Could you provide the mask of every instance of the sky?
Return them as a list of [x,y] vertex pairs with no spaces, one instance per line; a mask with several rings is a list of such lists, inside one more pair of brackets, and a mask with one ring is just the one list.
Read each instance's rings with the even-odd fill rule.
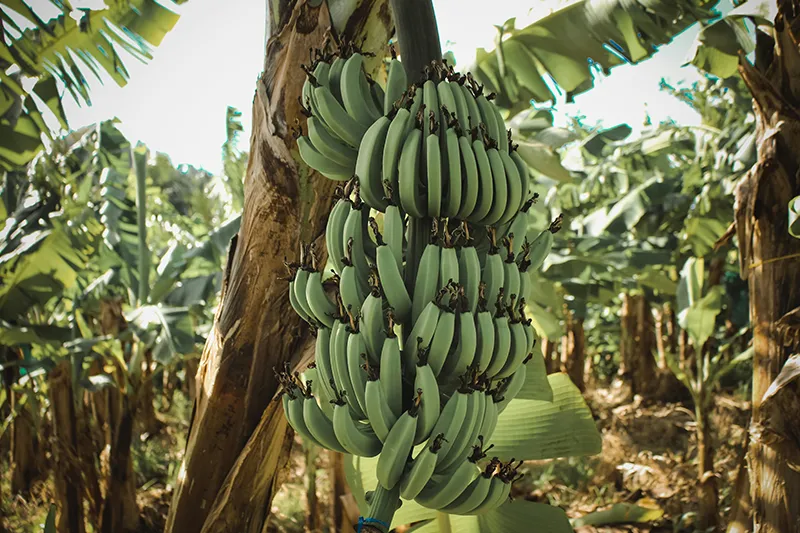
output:
[[[114,117],[121,120],[120,128],[131,141],[143,141],[153,151],[167,152],[174,164],[187,163],[217,173],[221,171],[221,146],[225,139],[225,114],[228,104],[241,110],[245,130],[240,148],[247,149],[251,124],[251,111],[255,83],[261,71],[264,51],[266,4],[265,0],[191,0],[178,8],[182,18],[153,53],[154,58],[146,65],[130,57],[126,64],[132,79],[121,89],[111,80],[102,85],[95,81],[91,89],[92,107],[80,106],[68,96],[63,100],[72,129]],[[665,77],[671,84],[696,81],[699,77],[693,67],[681,68],[697,33],[695,28],[686,31],[652,58],[638,65],[616,67],[607,78],[596,81],[594,89],[575,98],[574,104],[558,103],[555,110],[563,123],[566,115],[585,114],[586,123],[610,126],[627,121],[637,132],[643,124],[647,112],[655,123],[670,118],[685,124],[696,124],[699,118],[689,107],[659,89],[659,81]],[[520,27],[564,4],[565,0],[491,0],[491,11],[469,8],[464,0],[434,0],[443,50],[453,50],[460,70],[471,64],[477,47],[491,48],[496,31],[494,25],[516,16]]]

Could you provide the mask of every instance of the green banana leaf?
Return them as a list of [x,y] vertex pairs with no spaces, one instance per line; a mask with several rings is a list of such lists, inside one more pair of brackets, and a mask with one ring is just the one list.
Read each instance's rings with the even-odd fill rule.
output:
[[28,344],[50,344],[56,346],[60,345],[71,338],[71,332],[69,328],[52,325],[11,325],[4,320],[0,320],[0,345],[9,346],[16,346]]
[[517,399],[512,400],[500,416],[494,434],[489,442],[495,444],[492,453],[503,459],[541,460],[562,457],[572,457],[592,455],[600,453],[602,448],[602,441],[590,411],[579,390],[564,373],[557,373],[547,376],[553,392],[553,402]]
[[722,18],[702,28],[697,37],[689,54],[690,59],[684,64],[690,64],[708,73],[721,78],[728,78],[738,74],[739,52],[748,54],[755,50],[755,42],[754,35],[745,24],[746,19],[758,25],[771,26],[772,22],[764,16],[769,9],[765,2],[750,1],[734,9]]
[[549,402],[553,401],[553,392],[546,371],[544,358],[541,352],[540,343],[536,342],[538,346],[534,347],[531,360],[526,365],[526,378],[522,388],[515,399],[526,400],[535,400]]
[[650,522],[658,520],[663,516],[665,510],[658,508],[650,508],[628,503],[618,503],[605,510],[596,511],[583,516],[572,521],[572,527],[593,526],[598,526],[614,524],[641,523]]
[[51,503],[45,522],[43,526],[43,533],[57,533],[56,522],[57,506]]
[[[0,167],[9,170],[26,165],[42,147],[42,134],[50,138],[51,132],[32,96],[39,98],[62,128],[68,129],[67,120],[61,102],[59,84],[77,100],[91,105],[87,76],[93,75],[102,83],[101,72],[105,72],[121,87],[127,83],[129,76],[120,51],[141,61],[152,59],[151,46],[158,46],[177,21],[180,15],[153,0],[133,0],[106,2],[103,9],[80,8],[75,10],[66,2],[52,2],[62,13],[45,22],[36,12],[40,8],[22,0],[2,0],[0,7],[3,23],[0,44],[0,61],[4,64],[18,67],[23,75],[38,80],[28,94],[19,81],[19,76],[0,70],[0,119]],[[13,12],[24,17],[29,24],[20,26],[8,15]],[[178,5],[186,0],[173,0]]]
[[718,1],[684,0],[584,0],[565,7],[524,28],[515,29],[513,19],[502,26],[495,50],[477,49],[476,65],[470,69],[477,79],[498,95],[496,102],[499,107],[511,110],[511,115],[530,106],[530,101],[543,102],[553,99],[550,81],[567,94],[568,102],[575,95],[590,89],[593,84],[593,67],[608,73],[612,67],[628,62],[637,63],[652,56],[659,46],[669,43],[675,36],[697,22],[711,19],[717,14],[711,9]]
[[133,310],[125,314],[125,318],[138,337],[143,340],[146,346],[153,351],[153,358],[161,364],[169,364],[180,354],[186,354],[194,352],[195,338],[192,320],[187,308],[177,308],[163,307],[159,305],[147,305]]
[[507,503],[495,510],[476,516],[463,516],[438,513],[436,518],[411,530],[415,533],[501,533],[531,531],[538,533],[572,533],[573,530],[566,515],[562,509],[546,504],[520,500]]

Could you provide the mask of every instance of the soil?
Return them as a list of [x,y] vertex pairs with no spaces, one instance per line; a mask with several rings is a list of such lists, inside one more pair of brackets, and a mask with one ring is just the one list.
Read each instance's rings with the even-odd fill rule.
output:
[[[639,398],[624,402],[624,395],[617,387],[591,388],[585,395],[603,437],[603,452],[598,456],[526,463],[524,480],[515,485],[514,497],[555,505],[565,509],[569,517],[576,518],[618,503],[629,503],[663,510],[663,516],[652,523],[579,527],[577,533],[610,532],[690,532],[696,509],[696,445],[692,406],[686,403],[646,404]],[[160,433],[136,444],[135,462],[140,490],[137,499],[142,511],[142,533],[158,533],[163,531],[171,495],[172,483],[183,453],[186,424],[177,417],[165,417],[166,425]],[[749,414],[749,404],[735,393],[716,394],[712,420],[715,450],[715,470],[720,478],[720,506],[725,524],[730,506],[732,487],[737,471]],[[295,443],[286,482],[275,498],[267,531],[274,533],[292,533],[305,531],[306,499],[306,457],[299,438]],[[0,470],[0,533],[21,533],[31,531],[32,525],[42,523],[53,497],[49,481],[38,483],[28,497],[9,498],[9,468],[5,457]],[[316,455],[318,503],[316,513],[321,525],[315,531],[328,531],[331,511],[328,456],[327,452]]]

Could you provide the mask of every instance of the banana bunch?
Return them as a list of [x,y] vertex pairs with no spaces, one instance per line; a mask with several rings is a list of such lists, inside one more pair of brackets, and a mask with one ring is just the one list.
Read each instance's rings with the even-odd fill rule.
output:
[[[301,244],[298,263],[289,263],[289,301],[295,310],[316,332],[313,380],[302,380],[299,374],[281,373],[283,403],[289,424],[306,439],[324,448],[365,457],[377,457],[378,487],[368,495],[372,515],[390,519],[401,498],[452,514],[477,514],[496,508],[507,500],[519,466],[487,455],[499,415],[523,387],[537,335],[525,312],[525,296],[532,291],[530,272],[539,267],[549,252],[562,219],[530,241],[528,237],[528,211],[538,195],[529,195],[528,169],[516,152],[497,108],[470,75],[462,76],[440,63],[427,68],[421,86],[408,86],[405,70],[395,56],[389,61],[386,87],[381,89],[363,70],[364,54],[347,45],[332,54],[317,53],[307,75],[302,96],[308,135],[297,138],[301,157],[310,167],[342,183],[337,187],[325,233],[326,267],[311,245]],[[421,238],[415,227],[431,228]],[[414,258],[412,238],[419,249]]]

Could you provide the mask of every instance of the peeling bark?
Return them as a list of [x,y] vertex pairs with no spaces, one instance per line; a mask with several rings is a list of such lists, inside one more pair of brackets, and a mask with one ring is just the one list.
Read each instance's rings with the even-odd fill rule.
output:
[[563,339],[562,345],[562,349],[564,356],[564,368],[570,379],[581,392],[585,391],[585,334],[583,325],[584,321],[582,318],[575,318],[570,311],[567,315],[566,334]]
[[[250,155],[245,180],[245,203],[240,231],[232,243],[224,275],[222,293],[213,328],[203,352],[197,376],[197,389],[185,456],[178,478],[165,531],[176,533],[234,531],[260,533],[279,483],[276,474],[286,463],[292,435],[279,404],[271,401],[279,387],[273,370],[287,362],[299,364],[305,348],[311,345],[309,331],[289,305],[283,259],[296,256],[299,242],[317,241],[322,234],[332,202],[333,182],[310,171],[300,163],[290,129],[301,116],[298,99],[305,77],[299,65],[308,61],[309,49],[319,47],[330,32],[330,19],[325,2],[314,8],[309,1],[301,0],[270,5],[269,37],[265,57],[265,70],[257,85],[253,107],[253,126]],[[387,43],[392,25],[386,0],[363,0],[347,24],[347,33],[359,41],[368,26],[370,41]],[[369,63],[377,66],[380,54]]]
[[78,455],[77,419],[71,374],[71,366],[69,361],[63,361],[49,373],[49,394],[53,426],[54,485],[58,509],[57,530],[72,533],[85,533],[84,512],[82,502],[83,486],[80,461]]
[[652,354],[656,349],[656,341],[653,314],[648,301],[643,294],[630,294],[626,293],[623,298],[621,318],[620,368],[619,372],[622,378],[630,384],[632,394],[639,394],[646,398],[651,398],[658,392],[658,377],[656,361]]
[[753,411],[747,456],[753,515],[753,530],[760,533],[788,533],[800,531],[800,413],[800,387],[796,382],[785,387],[765,402],[764,394],[796,347],[777,326],[781,318],[800,305],[800,271],[797,260],[787,257],[800,253],[800,241],[788,235],[788,201],[800,193],[800,55],[796,37],[800,20],[800,1],[779,0],[773,37],[757,31],[756,62],[753,66],[742,58],[739,71],[752,94],[756,122],[757,162],[736,187],[734,208],[736,229],[740,251],[740,273],[749,283],[751,323],[753,327]]

